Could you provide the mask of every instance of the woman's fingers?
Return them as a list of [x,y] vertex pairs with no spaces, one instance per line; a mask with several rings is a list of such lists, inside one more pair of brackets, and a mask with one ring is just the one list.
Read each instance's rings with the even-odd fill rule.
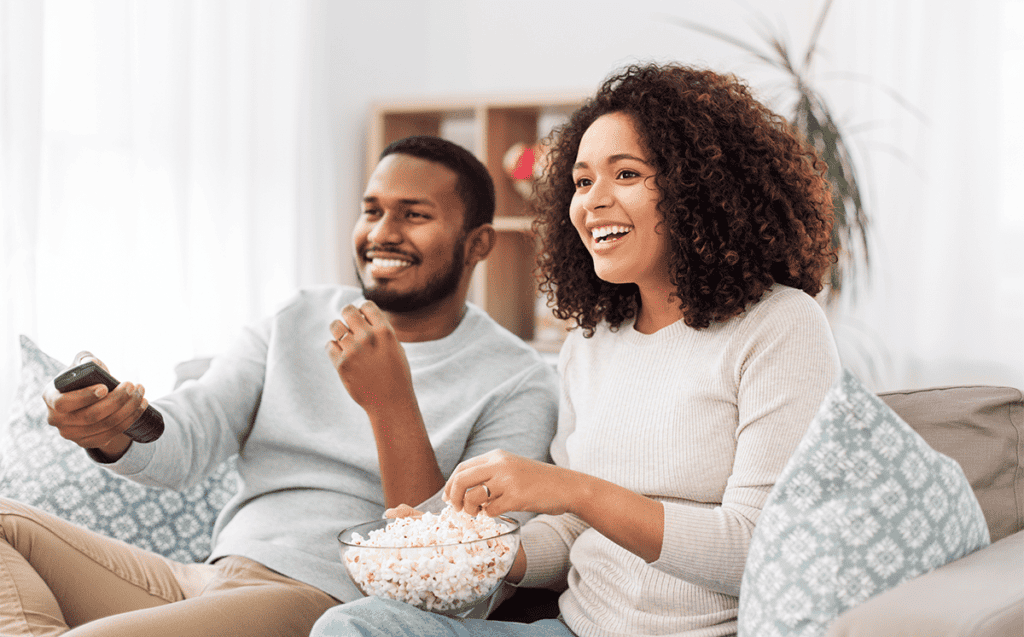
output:
[[[487,480],[487,476],[478,471],[470,470],[464,470],[453,474],[446,485],[444,499],[451,506],[457,510],[465,510],[467,494]],[[474,501],[478,503],[487,499],[483,494],[483,489],[478,489],[480,492]]]
[[[453,497],[461,504],[462,499],[462,495],[455,493],[460,490],[459,485],[461,485],[461,490],[464,491],[470,487],[482,481],[487,476],[467,473],[475,468],[480,467],[488,463],[490,455],[496,452],[491,452],[466,460],[462,462],[456,467],[451,476],[445,485],[442,498],[445,502],[452,503]],[[478,482],[472,482],[475,478]]]
[[495,515],[489,509],[489,505],[495,505],[498,495],[494,493],[486,483],[481,483],[466,490],[463,495],[462,511],[471,515],[477,515],[481,510],[491,515]]

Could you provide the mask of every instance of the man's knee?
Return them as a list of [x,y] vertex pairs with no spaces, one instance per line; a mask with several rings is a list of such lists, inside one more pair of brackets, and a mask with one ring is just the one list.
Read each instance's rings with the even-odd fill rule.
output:
[[19,535],[18,526],[27,521],[38,524],[39,520],[39,511],[33,508],[10,499],[0,496],[0,540],[4,540],[13,545]]
[[49,515],[42,510],[6,497],[0,496],[0,517],[7,515],[12,515],[25,518],[36,519]]

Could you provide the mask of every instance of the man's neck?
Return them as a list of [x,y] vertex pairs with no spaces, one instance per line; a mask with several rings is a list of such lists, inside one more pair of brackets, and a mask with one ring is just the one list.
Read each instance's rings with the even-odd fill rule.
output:
[[455,294],[427,307],[411,312],[385,312],[400,342],[420,342],[436,340],[443,338],[454,332],[460,323],[467,309],[466,302],[464,296]]

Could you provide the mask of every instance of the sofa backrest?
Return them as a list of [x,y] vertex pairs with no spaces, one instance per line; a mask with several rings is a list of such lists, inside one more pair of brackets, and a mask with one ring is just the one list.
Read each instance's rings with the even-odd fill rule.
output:
[[1008,387],[984,386],[960,386],[886,392],[878,395],[936,450],[956,460],[961,466],[984,512],[993,543],[1024,528],[1024,394],[1019,390]]

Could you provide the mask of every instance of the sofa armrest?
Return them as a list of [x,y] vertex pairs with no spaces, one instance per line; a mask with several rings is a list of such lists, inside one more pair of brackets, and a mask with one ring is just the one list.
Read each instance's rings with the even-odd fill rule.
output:
[[913,635],[917,637],[1019,637],[1024,634],[1024,531],[1020,531],[989,546],[919,577],[907,581],[841,614],[829,628],[826,637],[889,637],[893,635]]

